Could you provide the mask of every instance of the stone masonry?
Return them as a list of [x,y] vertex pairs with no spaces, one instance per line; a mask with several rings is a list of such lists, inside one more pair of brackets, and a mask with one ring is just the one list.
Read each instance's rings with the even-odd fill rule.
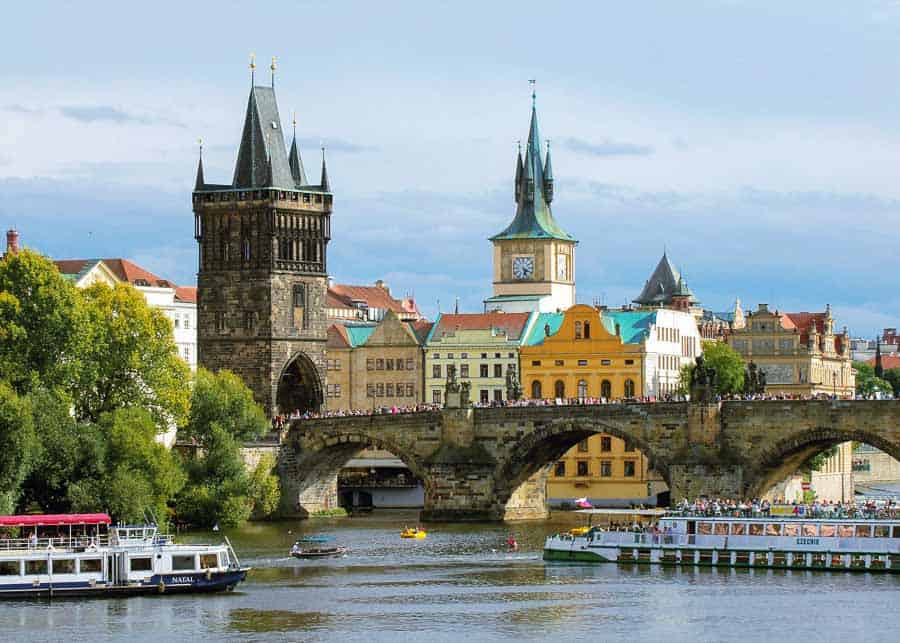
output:
[[357,452],[369,445],[390,451],[403,461],[425,485],[424,521],[454,521],[544,518],[547,514],[543,482],[550,465],[577,443],[595,432],[617,436],[643,453],[668,484],[673,501],[702,494],[735,497],[756,496],[793,471],[810,455],[849,440],[864,442],[900,458],[900,401],[757,401],[702,405],[678,403],[451,409],[440,412],[336,418],[296,422],[287,433],[281,447],[278,469],[282,484],[282,514],[303,517],[314,511],[335,505],[335,480],[340,467]]

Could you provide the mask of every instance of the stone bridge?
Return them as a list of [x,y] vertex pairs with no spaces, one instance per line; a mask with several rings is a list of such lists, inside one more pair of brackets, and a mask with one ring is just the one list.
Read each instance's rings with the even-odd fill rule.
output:
[[393,452],[425,485],[424,521],[510,520],[546,518],[545,482],[552,464],[578,442],[597,432],[616,436],[643,453],[668,484],[673,501],[702,494],[736,497],[757,496],[793,472],[811,455],[848,440],[867,443],[900,459],[900,401],[761,401],[712,404],[672,403],[450,409],[424,413],[343,417],[294,422],[282,440],[278,456],[283,515],[305,517],[311,512],[337,506],[336,477],[341,467],[361,449],[372,446]]

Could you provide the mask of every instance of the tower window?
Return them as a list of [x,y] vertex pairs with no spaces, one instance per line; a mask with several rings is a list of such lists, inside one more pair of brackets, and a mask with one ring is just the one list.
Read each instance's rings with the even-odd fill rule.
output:
[[242,240],[242,257],[243,261],[250,261],[251,257],[251,248],[250,241],[247,237]]
[[582,337],[582,324],[580,321],[576,321],[575,324],[575,339],[581,339]]
[[303,284],[294,284],[292,294],[292,326],[297,330],[308,328],[308,320],[305,314],[306,302],[306,291]]

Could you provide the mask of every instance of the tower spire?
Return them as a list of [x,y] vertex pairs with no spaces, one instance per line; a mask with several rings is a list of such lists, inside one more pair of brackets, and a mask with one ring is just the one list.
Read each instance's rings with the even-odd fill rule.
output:
[[524,167],[523,166],[521,142],[520,139],[517,143],[517,158],[515,176],[515,189],[514,198],[516,203],[519,202],[522,195],[522,185],[521,185]]
[[199,154],[199,159],[197,172],[196,176],[195,187],[195,191],[199,191],[203,189],[205,184],[203,169],[202,159],[202,155],[203,145],[202,138],[198,138]]
[[299,150],[296,138],[296,112],[294,112],[292,117],[293,131],[293,138],[288,158],[291,174],[296,186],[299,187],[308,184],[303,164],[299,154]]
[[321,177],[320,186],[323,191],[328,192],[330,191],[330,185],[327,172],[326,161],[325,148],[324,143],[321,147],[322,155],[322,162]]
[[546,139],[546,159],[544,165],[544,186],[543,184],[545,199],[548,204],[552,202],[554,187],[554,181],[552,171],[550,147],[550,139]]

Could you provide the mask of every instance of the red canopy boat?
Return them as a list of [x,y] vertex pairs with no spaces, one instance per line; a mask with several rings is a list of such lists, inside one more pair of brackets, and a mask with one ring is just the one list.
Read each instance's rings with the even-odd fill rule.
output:
[[86,513],[84,514],[38,514],[16,515],[0,515],[0,527],[60,526],[91,525],[110,525],[112,521],[109,515],[105,513]]

